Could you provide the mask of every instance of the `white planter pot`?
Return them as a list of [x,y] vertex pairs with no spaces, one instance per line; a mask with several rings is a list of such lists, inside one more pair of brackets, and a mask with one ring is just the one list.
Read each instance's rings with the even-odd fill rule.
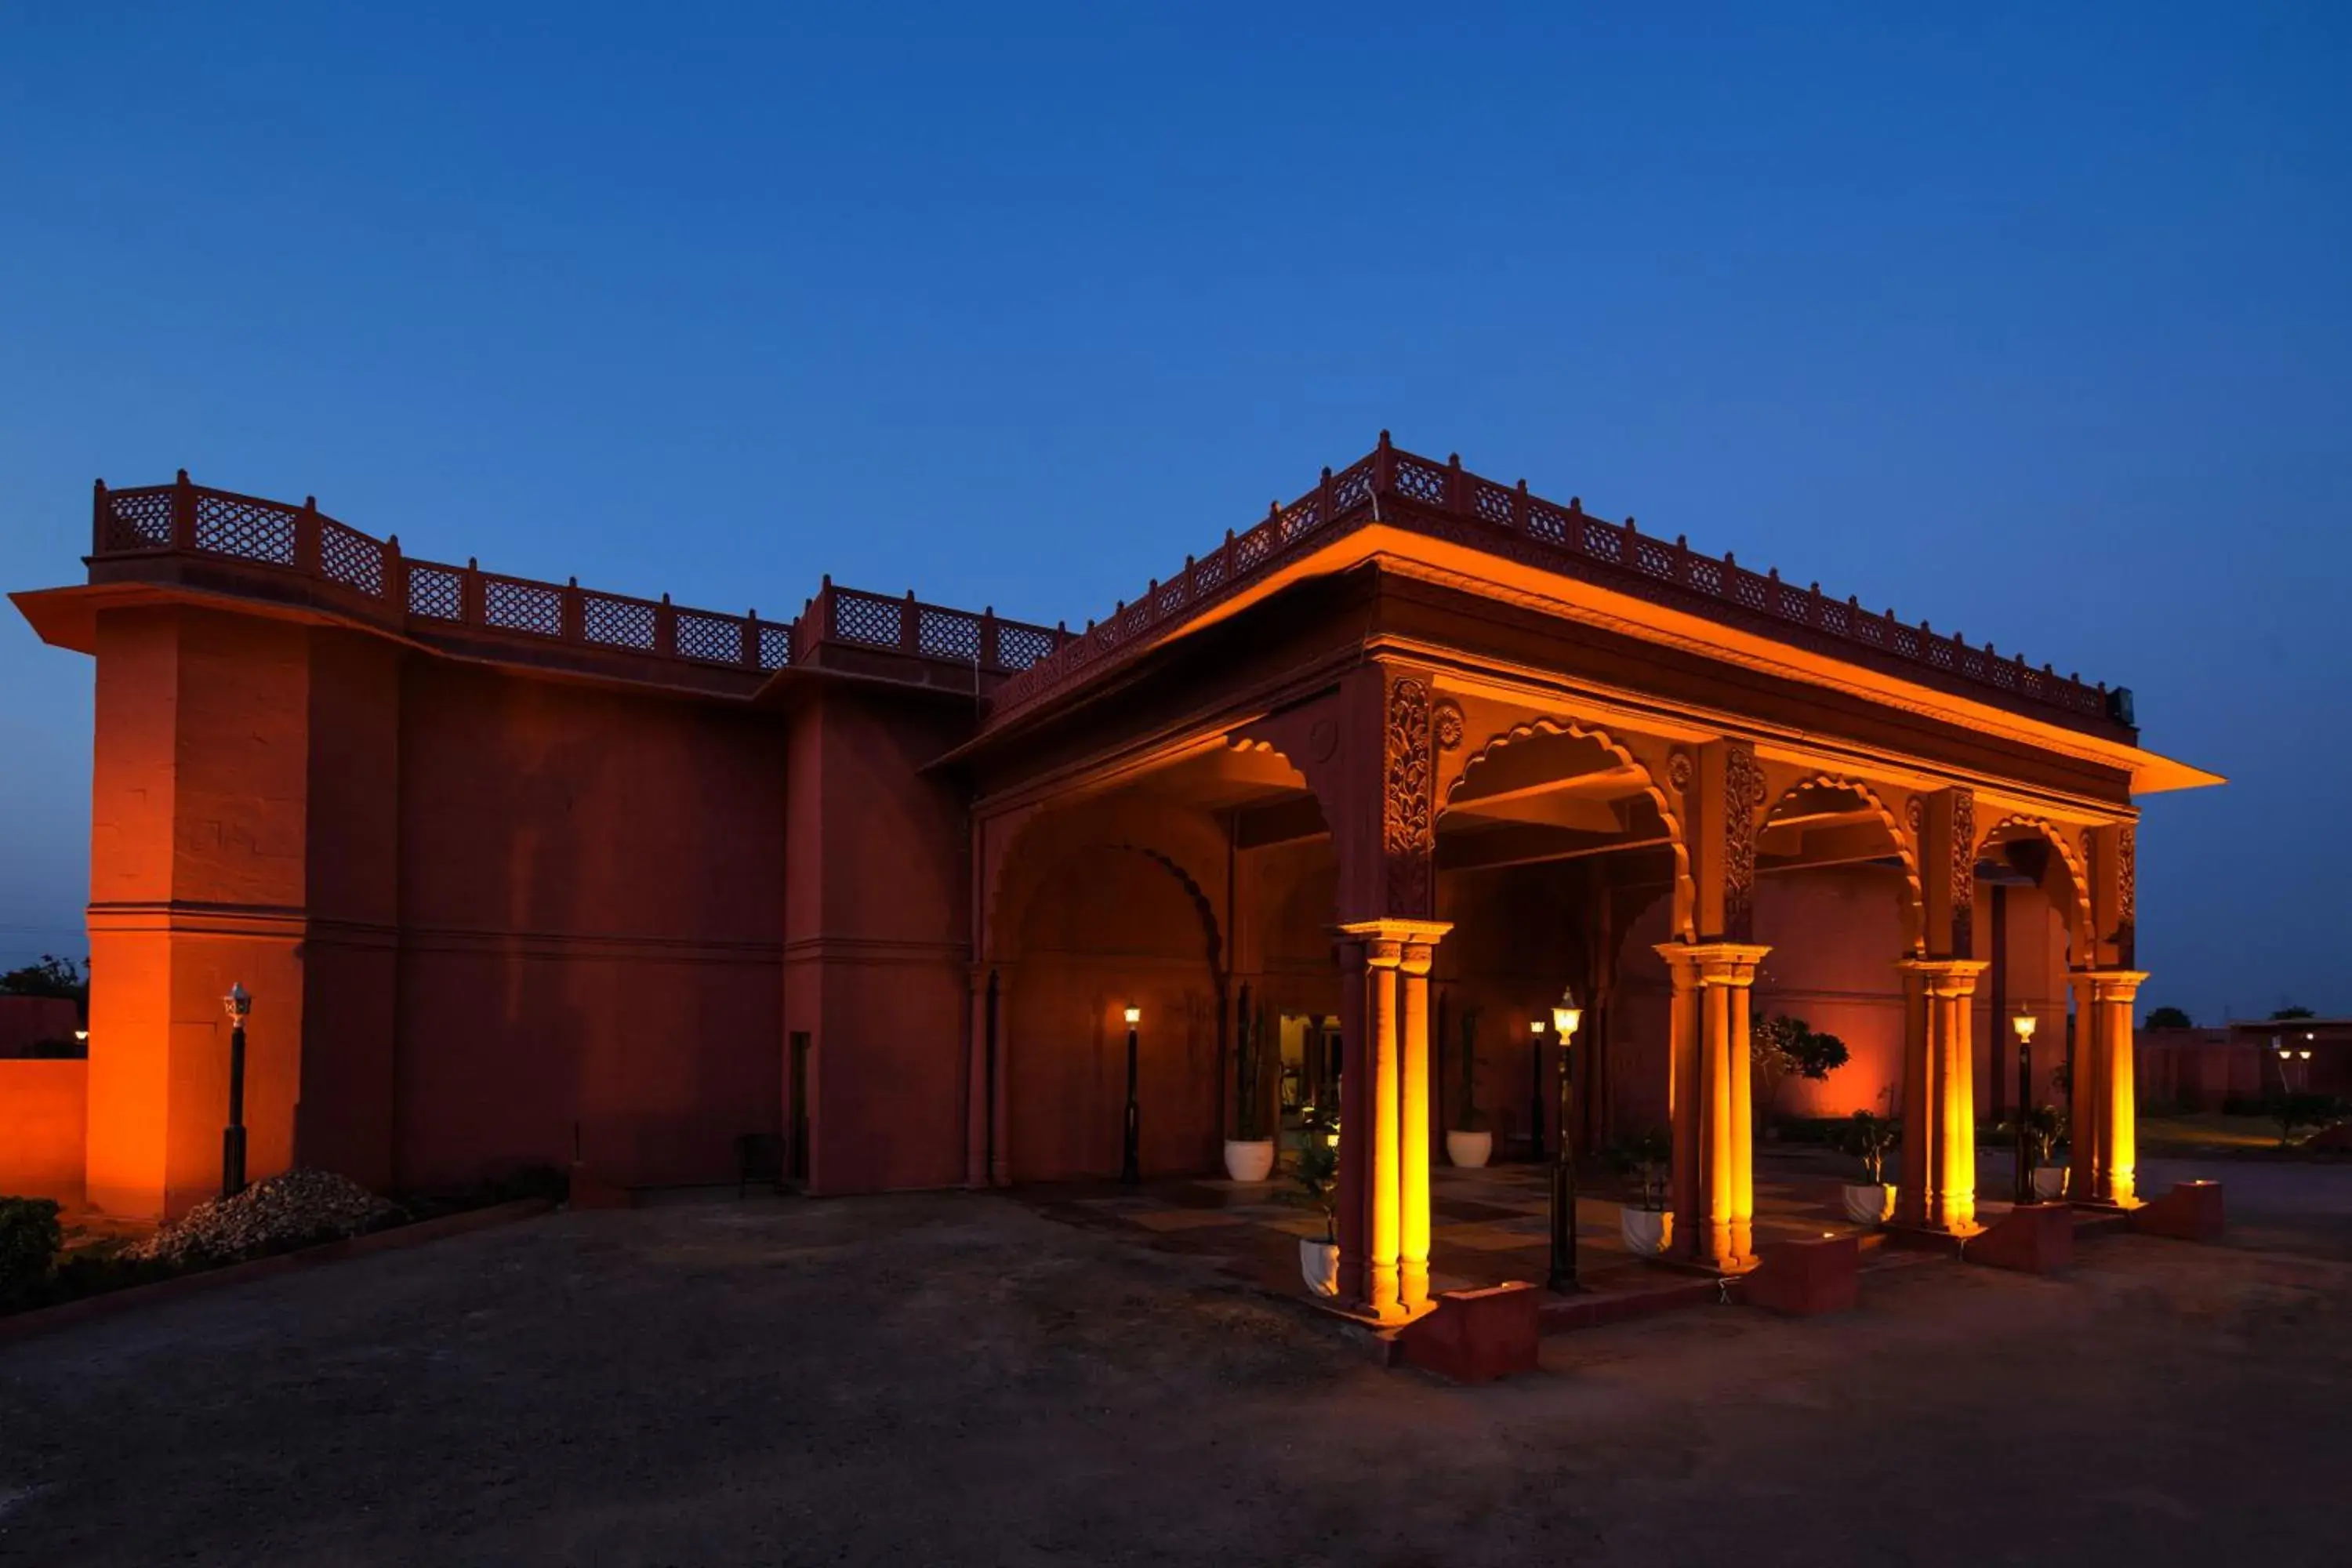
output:
[[1456,1131],[1445,1132],[1445,1147],[1449,1161],[1456,1168],[1472,1169],[1486,1167],[1491,1158],[1493,1136],[1490,1131]]
[[1272,1139],[1228,1140],[1223,1142],[1223,1162],[1230,1179],[1243,1183],[1260,1183],[1267,1180],[1275,1161],[1276,1146]]
[[1649,1258],[1660,1257],[1670,1244],[1672,1236],[1672,1214],[1666,1211],[1652,1211],[1625,1205],[1621,1210],[1621,1231],[1625,1247],[1636,1256]]
[[2033,1189],[2036,1200],[2045,1202],[2055,1201],[2063,1197],[2065,1186],[2066,1168],[2062,1165],[2037,1166],[2033,1172]]
[[1843,1189],[1844,1212],[1849,1219],[1858,1225],[1872,1226],[1882,1225],[1891,1218],[1895,1209],[1896,1187],[1889,1184],[1845,1184]]
[[1318,1296],[1328,1298],[1338,1295],[1339,1283],[1339,1247],[1337,1243],[1301,1237],[1299,1244],[1299,1257],[1302,1278],[1311,1291]]

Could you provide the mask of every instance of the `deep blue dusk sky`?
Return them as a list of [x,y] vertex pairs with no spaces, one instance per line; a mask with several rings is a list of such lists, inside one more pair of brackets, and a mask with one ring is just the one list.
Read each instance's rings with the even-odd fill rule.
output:
[[[1479,6],[1446,6],[524,7],[10,6],[0,30],[0,587],[76,580],[92,479],[153,483],[184,464],[201,481],[299,500],[434,558],[788,616],[820,577],[1050,621],[1095,615],[1393,428],[1401,443],[1603,511],[2134,689],[2148,745],[2232,776],[2228,789],[2148,799],[2141,847],[2143,1002],[2247,1016],[2292,1001],[2352,1014],[2352,704],[2345,591],[2352,557],[2352,7],[1972,7],[1930,22],[1904,8]],[[0,631],[0,960],[84,948],[91,666],[39,644],[13,611]]]

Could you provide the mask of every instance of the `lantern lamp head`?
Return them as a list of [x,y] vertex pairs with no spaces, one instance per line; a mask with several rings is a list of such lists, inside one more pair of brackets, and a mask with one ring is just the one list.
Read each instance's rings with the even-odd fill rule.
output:
[[1531,1036],[1539,1037],[1543,1034],[1546,1026],[1544,1019],[1538,1016],[1529,1018],[1528,1028]]
[[1580,1025],[1581,1012],[1570,986],[1564,987],[1560,999],[1550,1011],[1554,1030],[1564,1040],[1574,1035]]
[[2012,1030],[2021,1042],[2030,1042],[2035,1034],[2039,1019],[2031,1013],[2021,1012],[2011,1019]]
[[234,983],[223,1001],[226,1011],[234,1025],[241,1026],[246,1022],[250,1011],[251,994],[238,983]]
[[1139,1024],[1141,1014],[1139,1006],[1131,1005],[1124,1008],[1124,1020],[1130,1027]]

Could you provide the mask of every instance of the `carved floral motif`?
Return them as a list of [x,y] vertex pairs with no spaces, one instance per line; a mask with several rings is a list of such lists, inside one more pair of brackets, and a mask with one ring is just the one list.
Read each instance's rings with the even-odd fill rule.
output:
[[2136,825],[2127,823],[2120,826],[2117,837],[2117,868],[2118,927],[2116,936],[2119,961],[2124,967],[2130,968],[2136,962]]
[[1757,823],[1756,815],[1767,802],[1768,793],[1763,773],[1748,743],[1734,742],[1727,744],[1725,795],[1725,935],[1729,941],[1745,942],[1752,939]]
[[1459,749],[1463,742],[1465,729],[1465,718],[1459,704],[1449,699],[1438,701],[1433,710],[1435,743],[1440,750],[1449,752]]
[[1418,679],[1402,677],[1389,687],[1384,743],[1383,837],[1390,912],[1404,917],[1425,918],[1433,910],[1432,769],[1432,710],[1427,687]]
[[2119,910],[2122,921],[2128,927],[2136,922],[2136,825],[2125,824],[2119,829],[2118,881]]
[[1689,752],[1677,748],[1670,755],[1667,772],[1669,784],[1676,792],[1686,795],[1693,776],[1693,763]]
[[1973,794],[1966,789],[1951,790],[1951,812],[1949,892],[1952,919],[1952,952],[1955,957],[1967,957],[1972,951],[1973,904],[1977,852]]

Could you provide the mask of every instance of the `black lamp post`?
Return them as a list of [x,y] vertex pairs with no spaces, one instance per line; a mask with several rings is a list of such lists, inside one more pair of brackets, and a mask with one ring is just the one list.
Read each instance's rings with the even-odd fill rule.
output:
[[2032,1086],[2032,1040],[2039,1020],[2031,1012],[2020,1011],[2011,1022],[2018,1041],[2018,1089],[2015,1157],[2016,1181],[2015,1202],[2022,1205],[2036,1202],[2032,1132],[2030,1123],[2033,1113]]
[[1530,1160],[1541,1160],[1544,1145],[1544,1127],[1541,1043],[1545,1024],[1539,1016],[1529,1020],[1530,1046],[1530,1099],[1529,1120]]
[[1559,1075],[1556,1147],[1551,1185],[1549,1289],[1563,1294],[1580,1290],[1577,1269],[1576,1241],[1576,1183],[1572,1131],[1573,1108],[1572,1041],[1580,1023],[1581,1012],[1569,986],[1552,1010],[1552,1024],[1559,1043]]
[[1124,1116],[1122,1164],[1120,1181],[1129,1185],[1139,1184],[1139,1137],[1138,1029],[1140,1017],[1140,1007],[1130,1005],[1125,1008],[1124,1016],[1127,1026],[1126,1058],[1127,1068],[1127,1089]]
[[247,1026],[252,998],[240,984],[234,984],[223,1002],[231,1023],[227,1123],[223,1135],[221,1196],[225,1199],[233,1197],[246,1187],[246,1129],[243,1123],[245,1067],[247,1049]]

